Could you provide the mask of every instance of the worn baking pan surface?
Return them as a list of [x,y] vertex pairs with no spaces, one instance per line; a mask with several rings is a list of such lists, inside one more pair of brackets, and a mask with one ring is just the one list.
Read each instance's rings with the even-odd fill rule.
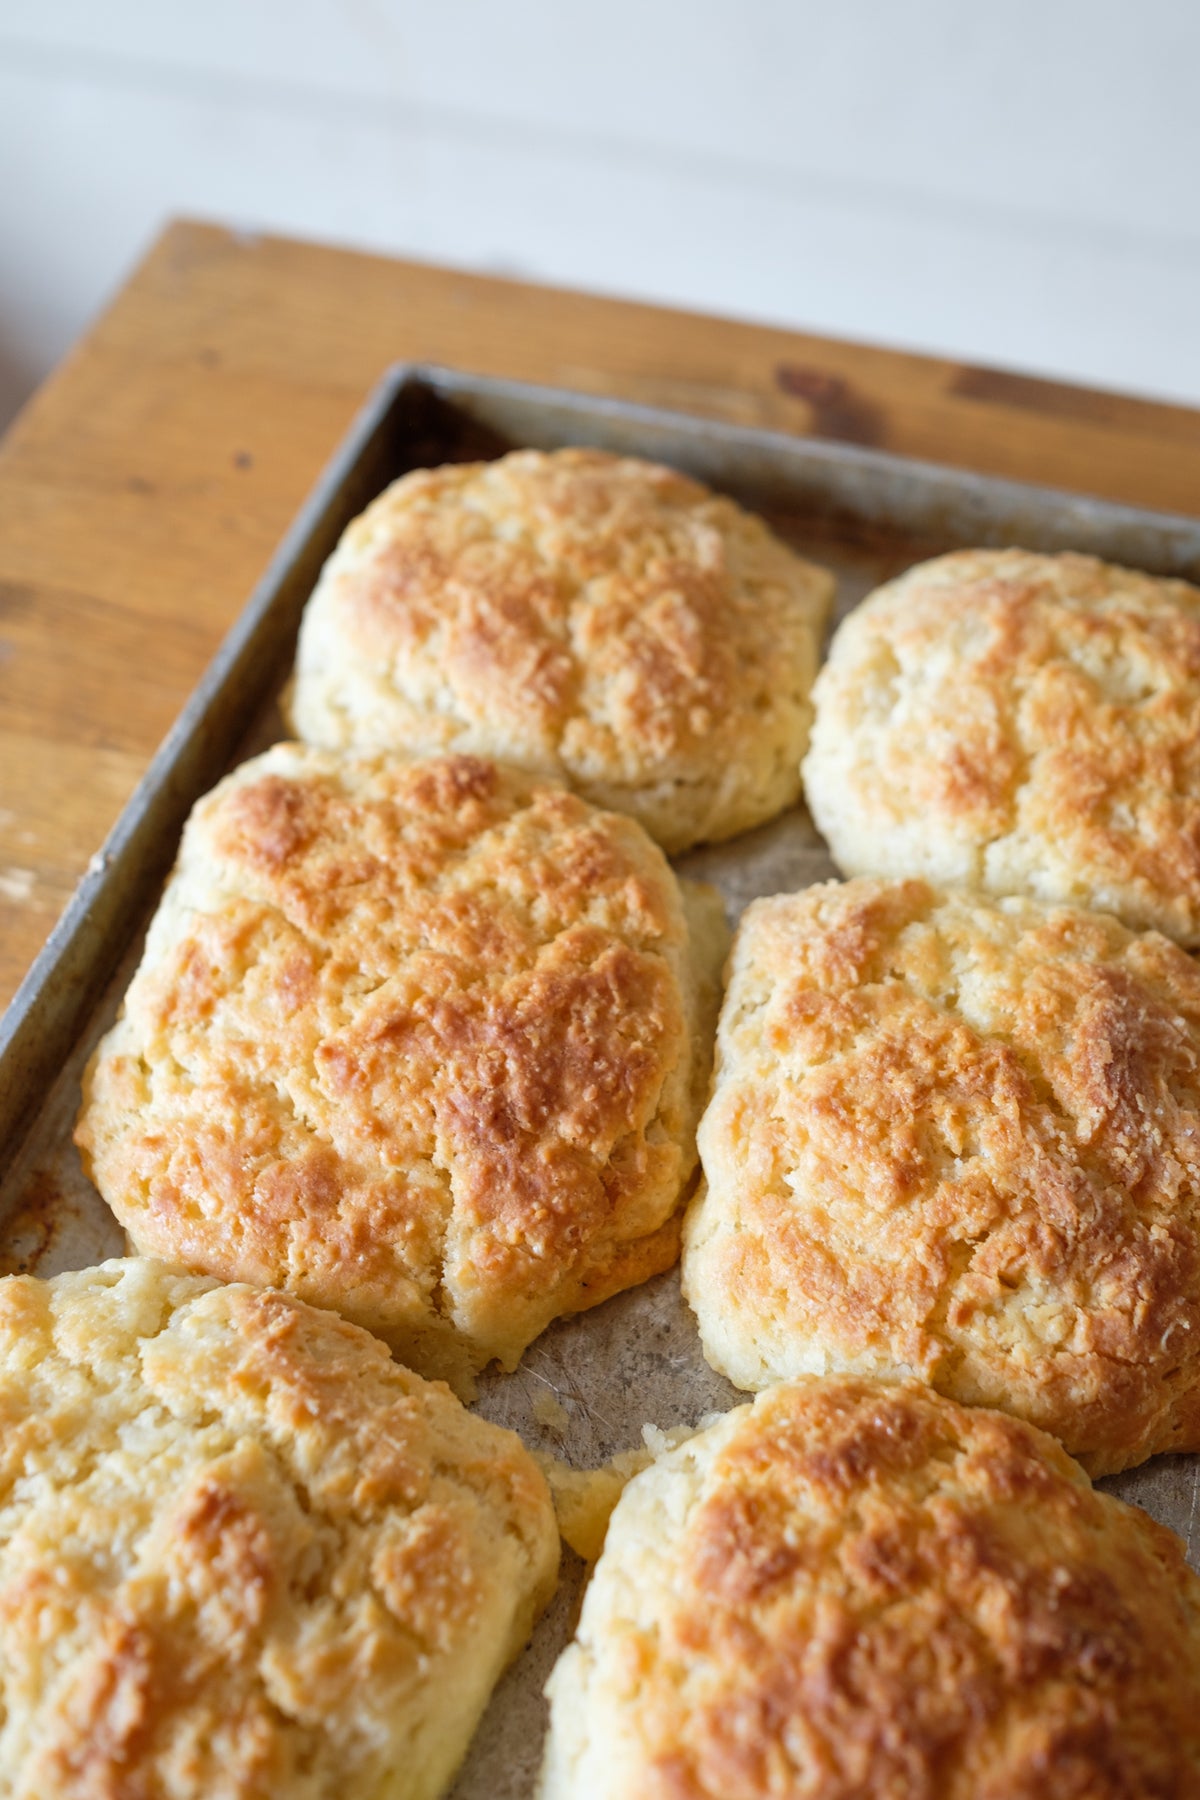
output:
[[[413,467],[496,455],[511,447],[588,444],[663,460],[696,475],[762,513],[786,541],[835,570],[840,617],[871,587],[925,556],[970,543],[1080,549],[1154,572],[1200,578],[1200,525],[850,449],[440,371],[397,370],[382,384],[314,492],[227,642],[169,737],[13,1004],[0,1031],[0,1274],[22,1268],[48,1274],[124,1252],[124,1235],[83,1174],[70,1142],[84,1061],[116,1012],[187,811],[228,767],[282,735],[276,700],[290,665],[301,610],[321,565],[346,523],[391,479]],[[484,1378],[477,1409],[580,1468],[641,1442],[643,1424],[688,1425],[743,1398],[703,1362],[693,1321],[671,1273],[543,1334],[514,1375]],[[454,1790],[456,1800],[514,1800],[533,1791],[544,1720],[541,1684],[570,1632],[585,1571],[568,1552],[559,1593],[530,1646],[499,1687]],[[836,873],[804,810],[721,846],[688,854],[675,866],[721,887],[732,922],[754,896],[798,888]],[[1178,1531],[1200,1567],[1200,1528],[1193,1539],[1200,1458],[1174,1456],[1103,1483]]]

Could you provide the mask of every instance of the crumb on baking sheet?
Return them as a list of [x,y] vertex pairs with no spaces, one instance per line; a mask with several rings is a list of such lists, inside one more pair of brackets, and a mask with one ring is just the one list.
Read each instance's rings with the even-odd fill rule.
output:
[[591,1470],[577,1470],[549,1452],[532,1452],[550,1487],[561,1535],[570,1548],[591,1564],[597,1560],[602,1550],[609,1519],[627,1483],[664,1453],[674,1448],[713,1421],[709,1415],[696,1427],[680,1426],[665,1430],[650,1422],[642,1425],[643,1446],[616,1454],[606,1464]]

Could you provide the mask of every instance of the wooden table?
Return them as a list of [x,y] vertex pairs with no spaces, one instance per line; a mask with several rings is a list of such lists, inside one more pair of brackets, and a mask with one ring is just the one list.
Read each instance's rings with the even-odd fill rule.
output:
[[5,1004],[368,388],[391,361],[422,360],[576,387],[729,419],[835,438],[1190,514],[1200,508],[1200,413],[929,358],[545,289],[186,222],[170,225],[110,307],[27,408],[0,447],[0,1004]]

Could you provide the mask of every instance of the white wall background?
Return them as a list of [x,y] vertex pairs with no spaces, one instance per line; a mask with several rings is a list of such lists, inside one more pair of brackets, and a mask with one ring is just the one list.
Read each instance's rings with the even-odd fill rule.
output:
[[466,266],[677,303],[1200,403],[1200,0],[725,0],[330,0],[0,0],[0,417],[52,366],[168,215],[182,211]]

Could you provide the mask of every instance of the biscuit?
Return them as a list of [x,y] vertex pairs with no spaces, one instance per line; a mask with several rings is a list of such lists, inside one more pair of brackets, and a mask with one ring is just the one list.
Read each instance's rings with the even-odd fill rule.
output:
[[1181,581],[1161,580],[1082,556],[971,549],[927,562],[876,592],[842,623],[814,691],[816,718],[803,776],[810,810],[843,873],[907,877],[1112,911],[1135,928],[1157,928],[1187,945],[1200,945],[1200,592]]
[[678,1209],[695,1165],[694,1129],[712,1041],[701,1015],[706,978],[670,866],[633,820],[597,811],[557,786],[463,757],[412,764],[280,746],[238,770],[196,808],[121,1017],[88,1066],[77,1138],[87,1169],[139,1250],[229,1280],[285,1287],[378,1333],[412,1366],[470,1391],[472,1373],[493,1357],[510,1367],[551,1318],[586,1307],[671,1265],[678,1254]]
[[1186,1565],[1180,1540],[1138,1510],[1100,1493],[1051,1439],[1013,1418],[958,1406],[915,1384],[812,1379],[763,1394],[632,1480],[615,1510],[603,1555],[586,1595],[577,1636],[550,1676],[551,1719],[540,1800],[969,1800],[1193,1800],[1200,1790],[1200,1582]]
[[1110,916],[861,878],[755,903],[736,937],[719,1033],[714,1093],[698,1132],[706,1181],[685,1223],[684,1290],[699,1319],[707,1359],[743,1389],[806,1373],[916,1376],[962,1402],[1008,1409],[1059,1437],[1093,1474],[1118,1471],[1160,1451],[1200,1451],[1200,968],[1160,933],[1133,934]]
[[139,1258],[42,1282],[23,1275],[0,1280],[0,1795],[5,1800],[291,1800],[428,1800],[446,1790],[500,1671],[522,1646],[553,1587],[559,1547],[546,1486],[516,1436],[470,1416],[447,1391],[404,1370],[366,1332],[283,1294],[218,1285]]
[[596,805],[630,813],[669,851],[738,833],[775,815],[800,797],[798,765],[807,741],[819,635],[833,594],[833,577],[790,551],[760,520],[671,469],[588,449],[514,453],[495,462],[418,471],[393,484],[348,528],[311,597],[302,627],[290,714],[297,736],[327,748],[475,753],[563,779]]

